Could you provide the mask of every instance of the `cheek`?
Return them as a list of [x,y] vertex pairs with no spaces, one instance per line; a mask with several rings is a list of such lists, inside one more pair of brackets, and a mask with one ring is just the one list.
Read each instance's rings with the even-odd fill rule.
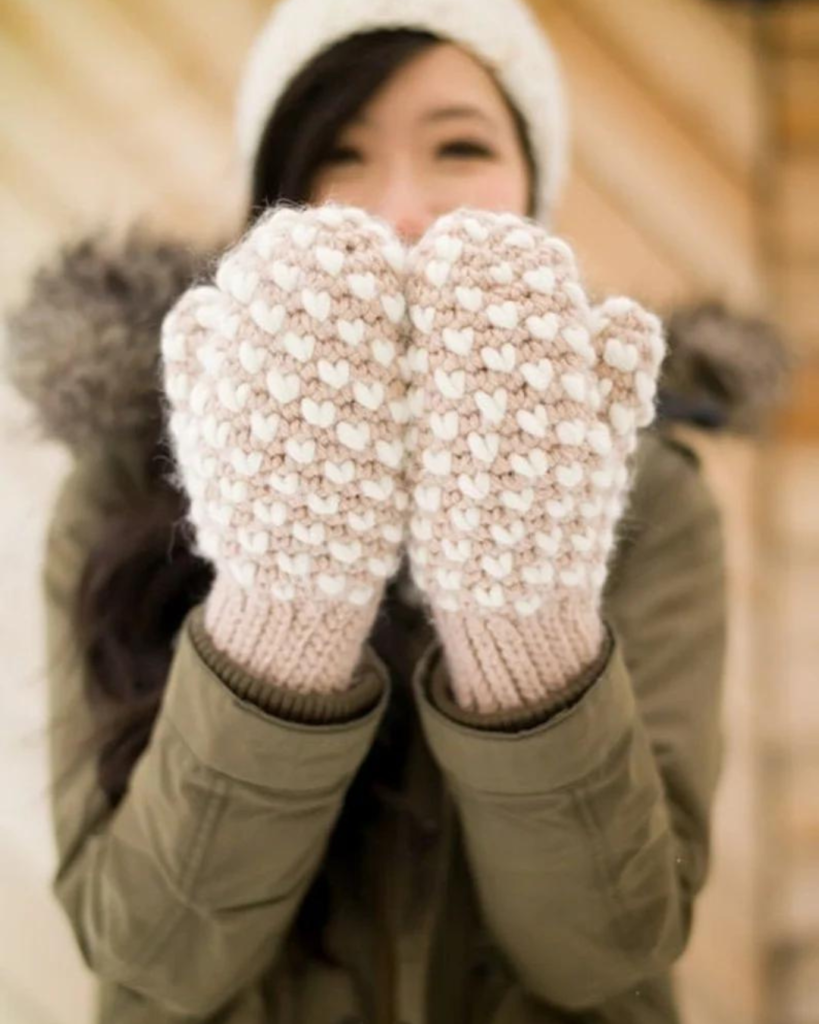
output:
[[514,213],[524,216],[528,212],[529,200],[529,188],[528,175],[522,170],[516,167],[506,165],[481,168],[477,173],[465,174],[456,180],[448,183],[444,195],[440,195],[438,206],[442,202],[450,209],[463,205],[485,210]]
[[[462,206],[501,212],[511,212],[523,216],[528,213],[529,199],[529,182],[526,168],[515,163],[466,166],[462,173],[442,173],[437,165],[419,168],[405,190],[404,199],[422,204],[428,213],[437,216]],[[318,174],[311,189],[309,203],[318,204],[332,200],[343,204],[367,208],[377,200],[380,186],[389,175],[385,174],[377,175],[373,168],[362,168],[340,172],[326,171]]]
[[354,206],[365,207],[372,192],[372,187],[365,174],[338,174],[328,171],[317,175],[311,187],[309,201],[312,205],[318,205],[332,200],[341,204]]

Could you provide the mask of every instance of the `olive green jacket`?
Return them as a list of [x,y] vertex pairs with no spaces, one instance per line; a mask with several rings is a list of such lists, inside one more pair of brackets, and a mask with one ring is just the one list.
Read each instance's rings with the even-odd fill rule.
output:
[[[92,733],[100,708],[89,706],[74,620],[78,580],[114,503],[140,499],[139,438],[157,412],[158,327],[165,312],[210,256],[135,232],[124,241],[82,237],[37,273],[25,303],[9,322],[7,368],[15,385],[36,407],[40,431],[67,444],[75,456],[51,517],[43,565],[47,631],[52,810],[59,863],[52,883],[86,962],[100,979],[98,1024],[352,1024],[674,1024],[671,968],[686,946],[709,862],[709,818],[722,759],[721,698],[727,623],[720,515],[693,453],[659,429],[644,433],[603,603],[608,639],[599,661],[571,684],[566,706],[484,718],[459,711],[449,695],[446,657],[423,609],[411,608],[393,582],[346,695],[309,701],[250,678],[214,650],[202,628],[201,605],[188,613],[177,635],[155,728],[115,808],[100,787]],[[742,361],[766,347],[756,328],[711,308],[671,318],[670,411],[712,427],[765,405]],[[706,402],[696,382],[717,382]]]
[[[425,615],[413,615],[391,595],[363,652],[348,695],[309,701],[253,680],[213,649],[202,626],[201,604],[189,613],[177,638],[167,687],[149,744],[132,773],[128,792],[113,812],[97,783],[94,759],[82,754],[94,718],[86,702],[72,619],[78,577],[112,499],[140,486],[126,457],[114,448],[78,460],[61,490],[49,531],[45,557],[54,821],[60,860],[54,886],[87,963],[100,979],[100,1024],[157,1024],[213,1021],[222,1024],[556,1024],[569,1021],[650,1024],[677,1021],[669,972],[691,935],[694,900],[707,875],[710,811],[722,756],[720,702],[725,640],[724,586],[720,519],[692,452],[658,432],[648,432],[638,450],[635,479],[604,601],[608,640],[602,659],[573,685],[574,703],[551,714],[533,709],[491,720],[459,711],[448,694],[446,657]],[[336,862],[330,836],[352,810],[344,804],[352,781],[379,736],[388,702],[405,696],[405,770],[377,818],[350,832],[354,847]],[[293,921],[316,886],[322,889],[325,958],[312,950]]]

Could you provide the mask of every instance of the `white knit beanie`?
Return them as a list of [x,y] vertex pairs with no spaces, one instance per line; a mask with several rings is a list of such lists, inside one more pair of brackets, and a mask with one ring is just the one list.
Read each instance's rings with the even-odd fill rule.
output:
[[269,118],[292,79],[311,60],[333,44],[353,34],[385,28],[409,28],[425,30],[456,43],[471,51],[495,76],[521,114],[527,127],[538,178],[535,217],[548,225],[568,168],[568,129],[565,98],[557,58],[543,30],[523,0],[280,0],[251,46],[238,94],[235,123],[239,155],[249,181],[260,141]]

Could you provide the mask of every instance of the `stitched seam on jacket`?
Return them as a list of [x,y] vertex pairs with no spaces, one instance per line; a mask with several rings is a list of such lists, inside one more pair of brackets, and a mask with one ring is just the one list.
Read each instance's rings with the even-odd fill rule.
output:
[[551,785],[546,789],[535,789],[522,792],[505,789],[497,790],[474,784],[465,780],[451,768],[443,769],[442,773],[451,784],[453,788],[461,790],[466,794],[508,805],[510,801],[520,800],[524,801],[534,798],[542,798],[565,793],[582,789],[587,779],[594,775],[600,769],[593,767],[580,777],[570,779],[558,785]]
[[[194,832],[187,855],[182,858],[187,867],[180,877],[177,889],[180,894],[188,892],[204,862],[204,854],[207,848],[206,839],[213,834],[219,816],[226,804],[225,796],[228,788],[221,778],[207,795],[205,805],[198,826]],[[145,943],[129,956],[129,966],[145,967],[150,961],[144,958],[146,951],[153,954],[153,960],[161,953],[176,924],[189,908],[188,904],[180,900],[171,904],[167,912],[159,921],[154,932],[147,937]]]
[[[615,881],[608,867],[605,851],[605,838],[603,830],[593,812],[591,806],[584,798],[584,787],[577,787],[571,794],[571,800],[590,840],[593,861],[596,865],[600,881],[600,888],[610,907],[609,924],[613,937],[619,943],[613,947],[622,949],[632,964],[636,975],[642,975],[642,968],[638,957],[631,951],[628,936],[623,928],[623,921],[628,918],[630,913],[620,895]],[[606,770],[602,766],[599,771]]]
[[[197,763],[206,769],[210,773],[228,786],[237,785],[262,793],[283,796],[292,795],[292,789],[286,787],[282,789],[276,789],[248,780],[230,775],[211,765],[202,762],[199,756],[188,743],[183,734],[173,721],[169,720],[165,724],[173,730],[177,737]],[[335,798],[341,789],[345,790],[353,772],[345,772],[340,783],[330,787],[298,790],[298,796],[326,798]]]

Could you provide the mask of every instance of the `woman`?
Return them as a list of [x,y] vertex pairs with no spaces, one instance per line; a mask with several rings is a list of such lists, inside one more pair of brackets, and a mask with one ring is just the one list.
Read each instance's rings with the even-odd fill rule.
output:
[[[721,759],[719,708],[726,633],[720,520],[693,454],[650,423],[660,344],[655,319],[624,299],[593,308],[583,296],[568,248],[545,231],[562,175],[565,141],[559,85],[546,39],[518,2],[289,2],[278,7],[251,55],[239,109],[240,139],[252,184],[248,231],[226,254],[198,262],[186,252],[135,240],[114,256],[87,242],[68,255],[62,276],[42,276],[16,326],[17,381],[76,455],[53,516],[46,555],[53,804],[59,863],[54,885],[87,963],[100,979],[99,1022],[469,1022],[473,1024],[678,1021],[669,971],[685,947],[708,863],[709,815]],[[570,376],[560,401],[585,415],[583,438],[620,397],[624,427],[560,449],[547,351]],[[457,419],[489,422],[508,398],[493,387],[528,355],[529,375],[508,401],[543,390],[548,403],[521,407],[496,430],[449,430]],[[80,346],[45,347],[35,319],[85,296]],[[348,438],[338,431],[323,471],[336,490],[321,491],[310,446],[339,412],[325,396],[345,386]],[[311,549],[344,561],[359,530],[370,572],[301,574]],[[585,541],[574,489],[593,469],[610,474]],[[509,548],[536,544],[553,556],[510,585]],[[486,499],[500,460],[519,475],[505,507]],[[320,526],[332,497],[348,511],[343,539]],[[284,550],[268,540],[296,508],[301,517]],[[252,418],[247,397],[266,371],[265,410]],[[468,305],[476,288],[497,312],[491,323]],[[551,476],[564,481],[548,502],[530,483]],[[294,401],[305,382],[325,388],[306,404]],[[382,474],[350,482],[379,456]],[[487,549],[463,544],[479,523]],[[269,529],[249,528],[254,500]],[[161,320],[163,388],[155,386]],[[509,321],[527,303],[526,331]],[[632,354],[646,380],[634,391]],[[475,586],[458,588],[457,561]],[[335,356],[347,344],[354,374]],[[266,209],[287,199],[308,209]],[[209,414],[220,400],[228,426]],[[342,284],[345,259],[358,282]]]

